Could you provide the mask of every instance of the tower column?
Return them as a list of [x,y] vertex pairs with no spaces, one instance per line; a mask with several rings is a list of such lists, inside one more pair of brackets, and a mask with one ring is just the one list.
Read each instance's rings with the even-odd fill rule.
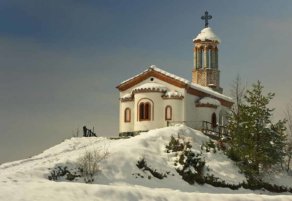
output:
[[208,50],[205,46],[204,51],[204,68],[208,68],[209,66],[209,59]]
[[216,69],[218,69],[218,65],[219,67],[218,62],[218,50],[216,47],[215,52],[215,65],[214,65]]

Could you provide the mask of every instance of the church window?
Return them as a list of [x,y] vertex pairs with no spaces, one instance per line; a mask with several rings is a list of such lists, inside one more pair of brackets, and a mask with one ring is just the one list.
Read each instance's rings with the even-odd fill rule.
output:
[[146,120],[150,120],[151,118],[151,104],[148,102],[143,102],[139,104],[139,120],[141,121]]
[[166,106],[165,111],[165,120],[172,120],[172,107],[170,106]]
[[131,122],[131,112],[130,108],[126,108],[124,112],[124,122]]
[[213,113],[212,116],[211,120],[212,126],[213,128],[217,127],[217,120],[216,113]]

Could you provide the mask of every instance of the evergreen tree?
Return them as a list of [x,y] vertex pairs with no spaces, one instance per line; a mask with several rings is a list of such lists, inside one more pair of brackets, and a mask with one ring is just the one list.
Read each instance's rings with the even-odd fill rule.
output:
[[228,126],[231,136],[229,154],[233,159],[237,160],[243,172],[251,179],[256,179],[262,171],[267,169],[273,164],[280,162],[284,156],[284,148],[286,136],[284,132],[285,130],[285,120],[272,124],[271,120],[273,109],[268,108],[268,104],[275,94],[273,93],[263,94],[263,87],[259,81],[253,85],[251,89],[246,91],[246,95],[244,97],[244,102],[238,105],[238,110],[241,112],[235,113],[231,113],[228,119]]

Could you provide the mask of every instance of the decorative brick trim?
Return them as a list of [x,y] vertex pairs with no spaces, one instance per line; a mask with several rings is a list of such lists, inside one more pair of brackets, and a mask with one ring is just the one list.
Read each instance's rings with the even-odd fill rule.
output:
[[171,99],[180,100],[184,99],[184,96],[171,96],[171,97],[163,95],[162,97],[161,95],[162,99],[166,100]]
[[205,104],[201,104],[197,103],[196,106],[197,107],[205,107],[212,108],[216,109],[218,107],[216,105],[210,104],[209,103]]
[[147,92],[145,93],[150,92],[157,92],[164,93],[168,90],[163,90],[156,88],[144,88],[142,89],[135,89],[134,88],[133,93],[144,93]]

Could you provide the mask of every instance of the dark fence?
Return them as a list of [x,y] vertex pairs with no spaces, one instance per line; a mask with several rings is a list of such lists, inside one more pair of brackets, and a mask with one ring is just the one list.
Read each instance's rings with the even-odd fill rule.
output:
[[229,134],[228,130],[225,126],[221,125],[214,125],[210,122],[206,121],[168,121],[167,124],[167,126],[173,126],[178,124],[182,124],[195,129],[202,131],[202,133],[214,139],[229,139]]

